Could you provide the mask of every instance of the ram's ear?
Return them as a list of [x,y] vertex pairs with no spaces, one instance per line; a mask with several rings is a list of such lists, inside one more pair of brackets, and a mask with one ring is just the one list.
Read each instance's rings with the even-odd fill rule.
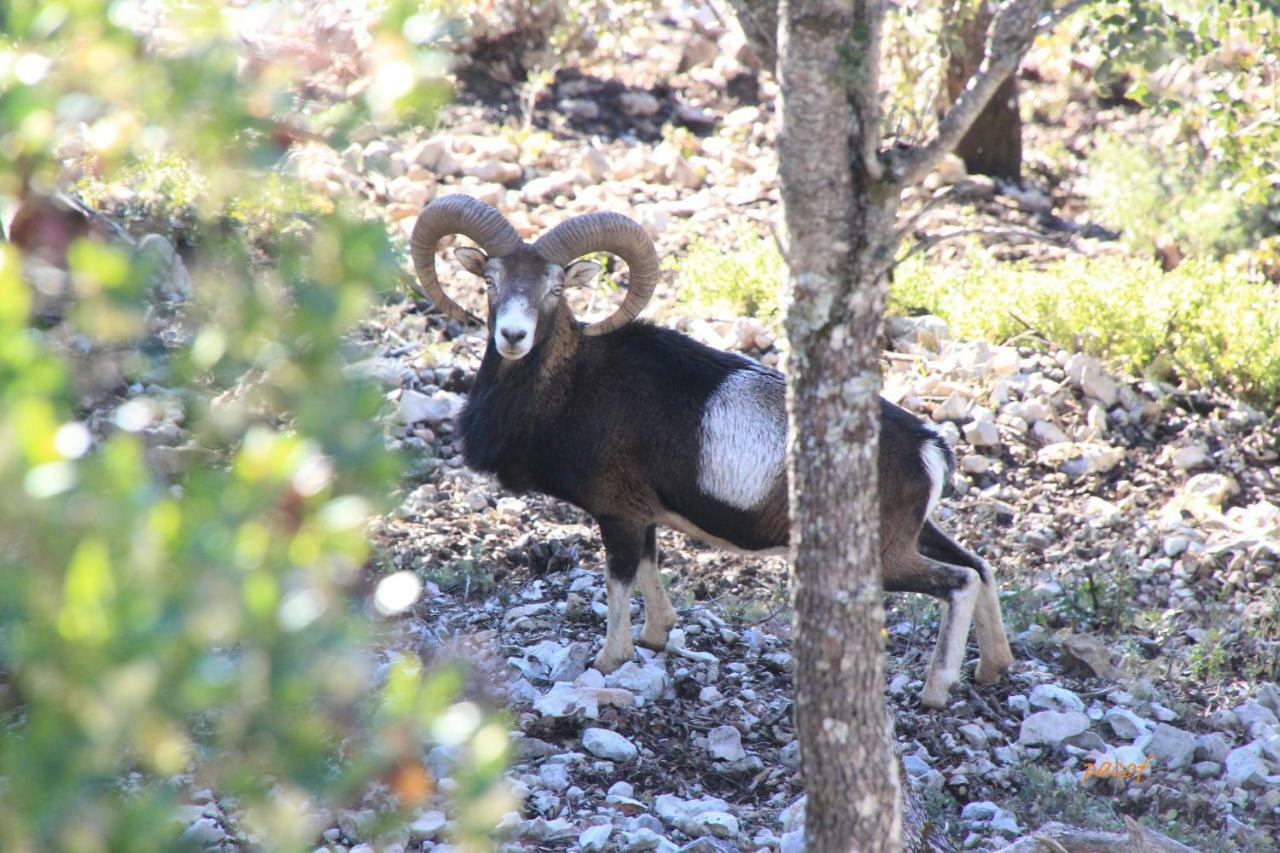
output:
[[601,264],[588,260],[579,260],[570,264],[565,270],[564,285],[567,288],[579,287],[588,285],[598,276],[602,269]]
[[455,256],[469,272],[477,276],[484,276],[484,267],[488,259],[484,251],[471,247],[460,247],[455,250]]

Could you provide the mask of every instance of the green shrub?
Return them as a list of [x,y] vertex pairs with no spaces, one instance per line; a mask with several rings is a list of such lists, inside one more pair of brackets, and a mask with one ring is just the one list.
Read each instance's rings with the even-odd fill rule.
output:
[[939,269],[917,254],[898,267],[891,290],[891,309],[905,313],[923,310],[943,317],[959,337],[1004,341],[1030,333],[1064,347],[1115,359],[1128,369],[1180,380],[1196,387],[1218,386],[1265,405],[1280,400],[1280,295],[1276,286],[1229,263],[1202,258],[1190,260],[1167,274],[1152,262],[1113,256],[1094,258],[1073,257],[1043,269],[999,263],[979,253],[967,267]]
[[[259,144],[264,104],[291,104],[292,82],[283,69],[236,72],[235,39],[216,6],[192,4],[166,35],[185,38],[182,51],[152,51],[100,1],[58,6],[21,0],[1,12],[0,67],[0,197],[56,185],[61,164],[48,153],[85,122],[104,187],[123,179],[155,216],[178,210],[199,237],[188,260],[194,296],[163,334],[143,339],[149,323],[170,322],[148,312],[147,274],[123,248],[79,240],[68,251],[74,299],[63,328],[45,332],[30,326],[31,296],[17,248],[0,242],[0,848],[9,851],[152,851],[178,848],[186,799],[198,788],[213,788],[264,850],[310,849],[316,839],[315,812],[351,803],[377,780],[402,808],[422,802],[434,785],[422,755],[434,742],[465,746],[458,817],[462,835],[491,826],[510,802],[495,784],[505,763],[506,725],[469,703],[455,701],[462,679],[455,670],[428,671],[414,658],[396,660],[379,678],[374,653],[386,630],[352,601],[352,587],[370,562],[366,523],[384,504],[401,467],[371,423],[384,406],[379,390],[344,373],[343,339],[379,296],[400,284],[400,263],[382,224],[365,222],[340,205],[273,239],[266,257],[235,232],[277,228],[276,211],[299,191],[279,177],[284,151]],[[119,375],[94,401],[80,399],[86,367],[119,354]],[[384,614],[411,598],[415,579],[406,574],[379,588]],[[151,465],[156,444],[169,445],[178,424],[185,471]],[[236,197],[247,229],[225,229],[219,216]],[[170,140],[171,157],[145,157],[157,136]],[[350,114],[377,112],[356,102]]]
[[1172,238],[1185,254],[1218,256],[1249,247],[1265,226],[1265,206],[1246,202],[1222,167],[1182,149],[1161,148],[1147,143],[1130,143],[1112,134],[1104,137],[1089,158],[1082,189],[1095,216],[1108,225],[1120,229],[1126,242],[1137,251],[1150,252],[1160,237]]
[[676,285],[680,299],[704,312],[757,317],[774,327],[779,323],[781,291],[784,286],[784,263],[773,238],[745,227],[738,230],[734,245],[727,245],[703,238],[693,240],[682,257],[665,261],[666,268],[675,271],[677,278]]

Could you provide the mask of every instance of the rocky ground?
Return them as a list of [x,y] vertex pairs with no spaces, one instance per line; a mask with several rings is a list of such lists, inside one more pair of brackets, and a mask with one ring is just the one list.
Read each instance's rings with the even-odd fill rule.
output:
[[[996,567],[1016,664],[1002,684],[977,688],[967,674],[944,712],[923,713],[915,699],[938,624],[933,604],[907,597],[890,598],[888,690],[904,765],[941,829],[966,849],[1027,848],[1029,834],[1049,820],[1115,830],[1126,815],[1202,849],[1269,851],[1280,833],[1280,453],[1280,417],[1207,392],[1190,393],[1114,373],[1091,357],[1049,349],[953,340],[936,317],[894,318],[886,335],[885,395],[938,424],[956,449],[960,469],[940,522]],[[571,507],[536,495],[512,496],[462,466],[452,427],[484,348],[483,337],[406,300],[384,306],[359,332],[356,369],[388,387],[387,439],[416,461],[399,509],[373,526],[382,557],[370,574],[409,568],[427,580],[425,597],[398,623],[398,643],[384,654],[468,661],[473,694],[508,708],[516,747],[510,778],[522,804],[498,826],[505,850],[800,850],[803,807],[793,713],[785,562],[726,555],[670,532],[661,533],[662,569],[682,618],[666,653],[646,652],[608,678],[586,668],[604,633],[603,549],[591,521]],[[695,236],[734,248],[745,223],[767,232],[778,205],[772,78],[753,69],[736,32],[706,15],[665,19],[631,37],[613,58],[527,84],[477,59],[459,72],[459,97],[432,132],[376,134],[342,152],[315,145],[299,150],[292,165],[304,180],[335,195],[354,195],[403,238],[422,204],[439,194],[465,192],[495,204],[529,237],[577,212],[617,209],[644,223],[665,258],[679,258]],[[1043,259],[1068,251],[1115,252],[1114,232],[1085,218],[1070,174],[1047,164],[1039,145],[1132,117],[1081,98],[1028,127],[1030,177],[1025,188],[1006,187],[949,163],[906,203],[909,210],[933,206],[915,225],[920,236],[976,226],[1001,233],[983,239],[999,257]],[[384,794],[330,819],[319,843],[326,850],[448,849],[451,750],[440,746],[428,758],[442,795],[404,828],[373,834]],[[783,354],[774,330],[754,318],[694,315],[669,271],[646,317],[776,365]],[[233,845],[232,819],[209,794],[193,803],[192,839]],[[483,298],[449,259],[444,279],[458,300],[479,313]],[[614,294],[582,294],[580,313],[599,317]],[[1026,84],[1032,100],[1057,89],[1039,72]],[[1114,772],[1143,764],[1141,778]]]

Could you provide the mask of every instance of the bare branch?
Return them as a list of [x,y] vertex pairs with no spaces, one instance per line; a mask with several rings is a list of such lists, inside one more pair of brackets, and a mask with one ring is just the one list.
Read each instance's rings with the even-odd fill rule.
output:
[[1092,0],[1069,0],[1058,8],[1049,9],[1052,0],[1009,0],[996,13],[992,21],[986,57],[960,97],[945,114],[933,139],[924,145],[892,150],[886,154],[889,178],[901,187],[915,184],[934,168],[961,140],[998,89],[1015,70],[1038,35],[1051,29],[1066,16]]
[[881,103],[879,95],[879,77],[886,6],[885,0],[872,0],[867,7],[868,38],[865,50],[866,61],[866,108],[863,114],[868,125],[862,134],[862,148],[861,155],[868,178],[872,181],[880,181],[883,175],[883,168],[878,155],[881,138]]

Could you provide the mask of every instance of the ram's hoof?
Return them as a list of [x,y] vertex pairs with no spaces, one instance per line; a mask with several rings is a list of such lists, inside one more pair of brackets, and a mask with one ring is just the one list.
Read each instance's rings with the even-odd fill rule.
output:
[[593,664],[594,668],[603,674],[608,674],[614,672],[634,656],[634,649],[629,642],[624,649],[612,651],[606,646],[596,657]]

